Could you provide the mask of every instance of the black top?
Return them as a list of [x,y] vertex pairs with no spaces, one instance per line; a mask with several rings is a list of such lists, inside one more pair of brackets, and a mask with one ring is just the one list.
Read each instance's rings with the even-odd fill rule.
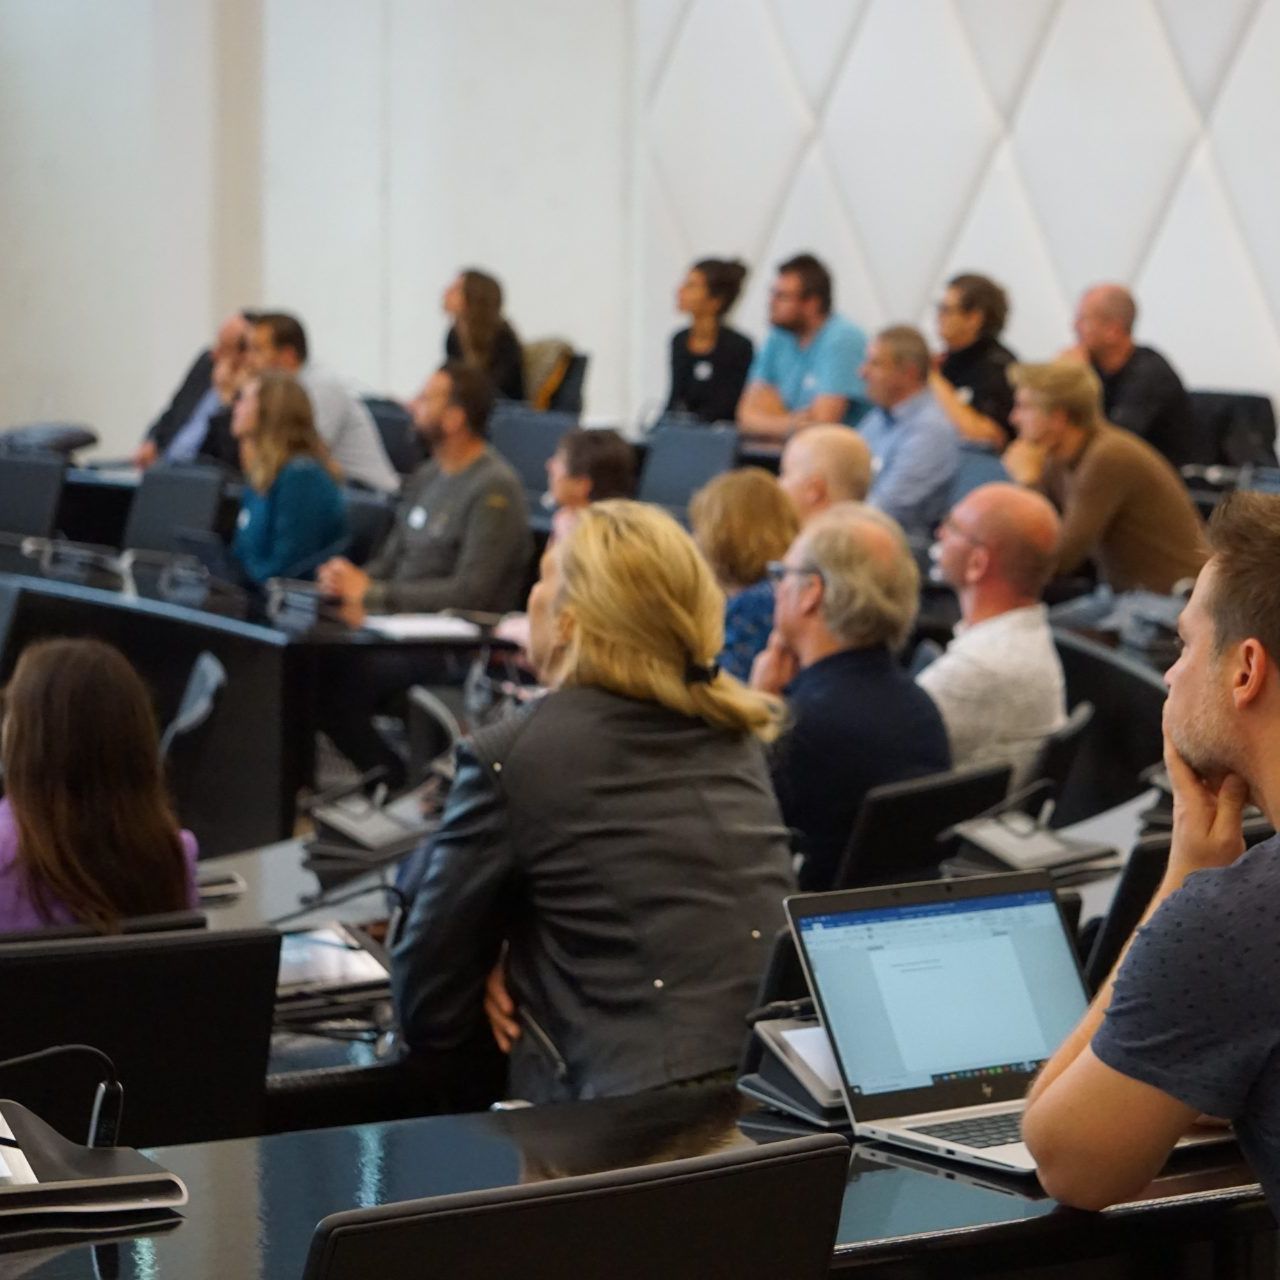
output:
[[524,1029],[510,1059],[510,1095],[536,1102],[631,1093],[733,1067],[772,937],[783,923],[782,900],[793,884],[787,838],[758,743],[662,707],[586,686],[552,692],[525,711],[484,729],[458,747],[456,778],[435,837],[406,866],[401,884],[413,901],[392,962],[392,985],[406,1042],[417,1051],[443,1050],[464,1042],[483,1022],[482,987],[506,940],[508,981]]
[[[503,321],[495,337],[488,369],[495,393],[500,398],[519,401],[526,399],[524,380],[522,348],[517,336],[510,325]],[[450,328],[446,338],[446,355],[449,360],[463,360],[465,355],[455,326]]]
[[707,423],[734,421],[738,402],[744,388],[754,353],[751,340],[740,332],[721,325],[714,350],[703,355],[691,352],[688,345],[690,330],[686,328],[673,335],[670,353],[671,389],[666,411],[690,413]]
[[1127,363],[1110,375],[1095,367],[1102,384],[1106,419],[1144,438],[1176,467],[1190,463],[1207,464],[1215,461],[1213,446],[1199,441],[1189,397],[1177,373],[1160,353],[1148,347],[1136,346]]
[[940,367],[940,372],[956,389],[960,395],[974,410],[990,419],[1003,430],[1007,439],[1012,437],[1012,429],[1009,420],[1014,401],[1014,391],[1008,379],[1008,369],[1018,358],[994,338],[984,337],[966,347],[948,352]]
[[935,704],[882,646],[870,649],[840,651],[802,670],[784,690],[794,725],[775,750],[772,772],[786,822],[801,832],[805,859],[799,874],[803,892],[829,890],[865,795],[870,788],[949,769],[950,753],[945,728]]

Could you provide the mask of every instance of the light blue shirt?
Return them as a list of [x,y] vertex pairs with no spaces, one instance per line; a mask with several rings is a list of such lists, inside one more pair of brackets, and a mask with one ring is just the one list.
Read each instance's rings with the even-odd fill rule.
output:
[[865,410],[865,386],[859,372],[865,359],[867,340],[862,330],[842,316],[831,314],[807,345],[802,346],[794,334],[781,328],[772,328],[754,358],[747,382],[760,381],[776,388],[788,412],[804,409],[818,396],[828,394],[845,397],[850,403],[845,416],[847,422],[856,422]]
[[206,439],[211,418],[223,407],[219,392],[211,386],[200,399],[188,420],[172,438],[164,454],[165,461],[173,463],[185,463],[194,461],[200,453]]
[[897,519],[909,535],[928,535],[949,509],[952,484],[960,463],[959,437],[930,391],[924,389],[890,409],[879,408],[871,412],[858,426],[873,455],[873,479],[867,502]]

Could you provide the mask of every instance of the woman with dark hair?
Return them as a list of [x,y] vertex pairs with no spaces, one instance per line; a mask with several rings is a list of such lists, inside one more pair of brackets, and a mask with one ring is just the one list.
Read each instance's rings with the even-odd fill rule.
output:
[[272,577],[311,578],[320,564],[345,551],[348,534],[347,508],[337,481],[341,475],[315,429],[311,402],[305,390],[291,375],[265,370],[243,386],[233,411],[232,432],[239,445],[241,463],[247,482],[232,551],[249,580],[260,583]]
[[24,650],[6,690],[1,750],[6,796],[0,803],[0,933],[82,922],[103,933],[116,932],[124,918],[183,910],[198,904],[194,878],[196,845],[191,833],[180,830],[165,792],[156,726],[147,692],[136,672],[115,648],[93,639],[60,639],[34,643]]
[[670,343],[671,389],[666,411],[689,413],[706,422],[733,421],[753,357],[753,346],[749,338],[724,324],[724,319],[738,298],[747,273],[746,265],[736,260],[702,259],[691,267],[677,292],[677,309],[689,316],[692,324],[674,335]]
[[501,286],[494,277],[475,269],[464,269],[448,287],[443,296],[443,308],[453,322],[446,338],[445,351],[447,360],[461,360],[483,370],[489,375],[494,393],[501,398],[520,401],[525,398],[522,348],[515,331],[502,314],[503,298]]

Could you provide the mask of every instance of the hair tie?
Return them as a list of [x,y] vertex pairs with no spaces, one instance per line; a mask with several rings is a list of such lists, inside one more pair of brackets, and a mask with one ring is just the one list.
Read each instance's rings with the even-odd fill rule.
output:
[[686,664],[684,681],[688,684],[710,683],[715,680],[720,673],[720,665],[714,661],[706,666],[691,660]]

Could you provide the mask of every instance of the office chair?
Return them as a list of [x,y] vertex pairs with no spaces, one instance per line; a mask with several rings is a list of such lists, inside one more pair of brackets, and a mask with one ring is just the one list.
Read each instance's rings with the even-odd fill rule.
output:
[[[120,922],[120,934],[141,934],[180,932],[207,928],[207,917],[202,910],[191,909],[127,918]],[[0,933],[0,947],[18,943],[55,941],[63,939],[102,937],[91,927],[84,924],[65,924],[18,932]]]
[[957,769],[872,788],[866,794],[831,888],[850,888],[936,877],[939,863],[952,853],[951,843],[938,840],[941,833],[960,822],[974,817],[1002,801],[1007,792],[1012,771],[1008,764]]
[[546,465],[566,432],[578,425],[578,416],[574,413],[536,410],[527,405],[510,402],[499,402],[494,409],[489,428],[489,440],[494,449],[503,456],[515,471],[523,486],[530,509],[537,512],[547,487]]
[[[1081,701],[1072,709],[1063,725],[1045,738],[1027,775],[1029,780],[1046,780],[1052,783],[1054,796],[1064,793],[1086,732],[1094,716],[1094,705],[1088,701]],[[1062,825],[1055,821],[1053,825]]]
[[54,454],[33,453],[24,455],[0,455],[0,533],[47,538],[54,536],[66,469],[65,458]]
[[427,459],[427,450],[415,430],[412,416],[404,406],[395,400],[379,397],[365,396],[362,401],[372,417],[387,455],[396,471],[402,475],[410,474]]
[[349,536],[345,555],[353,564],[362,565],[373,556],[391,530],[395,514],[395,500],[392,496],[348,487],[344,491]]
[[164,466],[151,467],[143,476],[132,501],[122,538],[123,549],[170,554],[180,551],[175,535],[179,529],[212,532],[216,527],[225,485],[225,476],[218,468],[203,466]]
[[698,1157],[526,1185],[424,1199],[329,1215],[317,1225],[302,1280],[493,1280],[523,1276],[559,1276],[593,1280],[664,1280],[674,1276],[731,1276],[738,1280],[819,1280],[830,1267],[849,1164],[849,1145],[838,1135],[816,1135]]
[[583,409],[585,381],[589,358],[586,354],[574,352],[570,357],[559,384],[551,394],[547,406],[549,410],[580,415]]
[[[273,1018],[281,936],[271,928],[239,931],[158,933],[17,943],[0,947],[0,1040],[7,1058],[61,1044],[86,1043],[109,1055],[126,1092],[119,1143],[139,1147],[247,1136],[261,1132],[269,1044]],[[70,1059],[65,1070],[13,1068],[0,1073],[0,1095],[21,1102],[70,1139],[83,1142],[101,1069]]]
[[984,484],[1009,481],[1009,475],[998,454],[982,446],[966,443],[960,446],[959,465],[952,481],[948,497],[948,509],[959,503],[969,493]]
[[98,443],[99,437],[93,429],[83,424],[63,422],[45,422],[13,426],[0,432],[0,454],[57,454],[66,459],[77,450]]
[[640,472],[637,491],[638,500],[661,506],[683,523],[687,523],[687,507],[694,493],[715,476],[733,468],[737,457],[738,435],[734,427],[690,426],[659,421],[647,438],[647,452]]
[[462,736],[462,729],[456,717],[440,698],[422,686],[414,686],[408,689],[406,723],[409,752],[409,777],[420,781],[426,777],[434,763],[449,755]]
[[1197,390],[1189,392],[1192,414],[1197,430],[1196,457],[1186,460],[1188,464],[1276,467],[1276,416],[1269,396],[1251,393]]
[[1110,906],[1095,935],[1084,964],[1086,985],[1092,996],[1109,975],[1150,902],[1166,870],[1170,851],[1171,834],[1165,833],[1140,838],[1135,844],[1120,874]]

